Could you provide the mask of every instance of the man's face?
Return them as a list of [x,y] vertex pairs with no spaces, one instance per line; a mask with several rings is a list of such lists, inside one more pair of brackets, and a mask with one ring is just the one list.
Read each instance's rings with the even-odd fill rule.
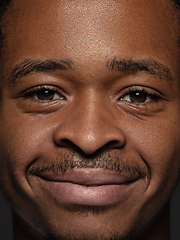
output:
[[10,202],[16,217],[25,227],[29,226],[29,231],[39,239],[43,236],[65,237],[75,239],[104,239],[127,236],[131,236],[135,229],[141,232],[158,218],[158,213],[166,204],[178,181],[180,148],[180,116],[179,79],[178,75],[179,63],[179,51],[177,31],[176,15],[169,1],[143,0],[118,1],[108,0],[89,1],[29,0],[15,0],[6,13],[4,20],[4,29],[5,41],[3,46],[1,71],[0,130],[1,188]]

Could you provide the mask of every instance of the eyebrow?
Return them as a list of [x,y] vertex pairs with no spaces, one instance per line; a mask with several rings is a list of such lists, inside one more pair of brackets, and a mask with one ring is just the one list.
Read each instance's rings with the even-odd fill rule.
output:
[[140,72],[144,72],[151,75],[154,75],[160,78],[161,79],[165,79],[168,81],[172,81],[173,79],[173,78],[172,74],[169,68],[163,64],[153,59],[143,59],[139,60],[125,59],[118,59],[114,58],[114,59],[107,62],[107,66],[110,70],[123,72],[133,74]]
[[[165,79],[168,81],[172,81],[173,79],[172,73],[171,73],[170,69],[161,63],[152,59],[142,59],[138,60],[126,59],[120,59],[114,58],[114,59],[107,61],[107,66],[110,70],[128,73],[129,74],[134,74],[138,72],[144,72],[148,74],[157,76],[161,79]],[[25,59],[24,61],[16,65],[15,66],[7,79],[7,84],[14,84],[21,78],[37,72],[53,72],[59,70],[71,70],[73,67],[74,63],[70,60],[39,60]]]
[[15,66],[11,72],[7,80],[7,83],[10,84],[15,84],[18,80],[19,79],[28,75],[38,72],[54,72],[58,70],[68,70],[72,69],[73,65],[73,62],[69,60],[35,60],[27,59],[22,62],[16,65]]

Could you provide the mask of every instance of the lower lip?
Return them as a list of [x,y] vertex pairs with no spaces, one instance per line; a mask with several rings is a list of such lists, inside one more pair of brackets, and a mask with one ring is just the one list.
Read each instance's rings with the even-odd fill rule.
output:
[[116,203],[121,201],[127,197],[129,195],[131,187],[130,187],[133,183],[118,184],[114,184],[95,186],[85,186],[78,184],[67,182],[55,182],[53,181],[41,180],[46,183],[42,185],[45,191],[49,190],[48,191],[48,195],[49,193],[54,198],[59,201],[65,203],[81,205],[98,206],[103,206],[112,204],[116,204]]

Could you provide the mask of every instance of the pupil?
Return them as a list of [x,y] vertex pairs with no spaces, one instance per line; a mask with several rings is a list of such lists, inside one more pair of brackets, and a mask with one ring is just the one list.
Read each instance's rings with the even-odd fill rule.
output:
[[54,97],[54,92],[50,90],[39,90],[37,93],[37,95],[38,99],[43,100],[52,100]]
[[130,98],[132,102],[137,102],[141,103],[146,101],[147,95],[146,93],[142,92],[135,92],[130,94]]

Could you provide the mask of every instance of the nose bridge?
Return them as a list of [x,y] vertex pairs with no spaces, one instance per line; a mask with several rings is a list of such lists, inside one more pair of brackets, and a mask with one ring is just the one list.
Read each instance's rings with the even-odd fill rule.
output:
[[79,104],[77,108],[77,122],[76,122],[79,126],[80,127],[79,131],[82,131],[87,140],[92,141],[96,141],[100,136],[103,129],[105,130],[106,129],[105,125],[107,124],[106,120],[104,116],[107,110],[105,106],[101,100],[99,96],[101,94],[91,92],[90,94],[86,95],[86,96],[82,102],[82,104]]
[[67,140],[75,145],[79,148],[86,154],[92,154],[101,148],[109,143],[116,143],[117,146],[124,145],[125,141],[125,137],[118,126],[116,126],[109,104],[106,104],[106,100],[103,98],[99,92],[89,91],[88,93],[86,92],[77,100],[72,109],[71,113],[71,117],[68,118],[65,124],[62,125],[59,129],[59,133],[57,139],[61,145],[63,140]]

